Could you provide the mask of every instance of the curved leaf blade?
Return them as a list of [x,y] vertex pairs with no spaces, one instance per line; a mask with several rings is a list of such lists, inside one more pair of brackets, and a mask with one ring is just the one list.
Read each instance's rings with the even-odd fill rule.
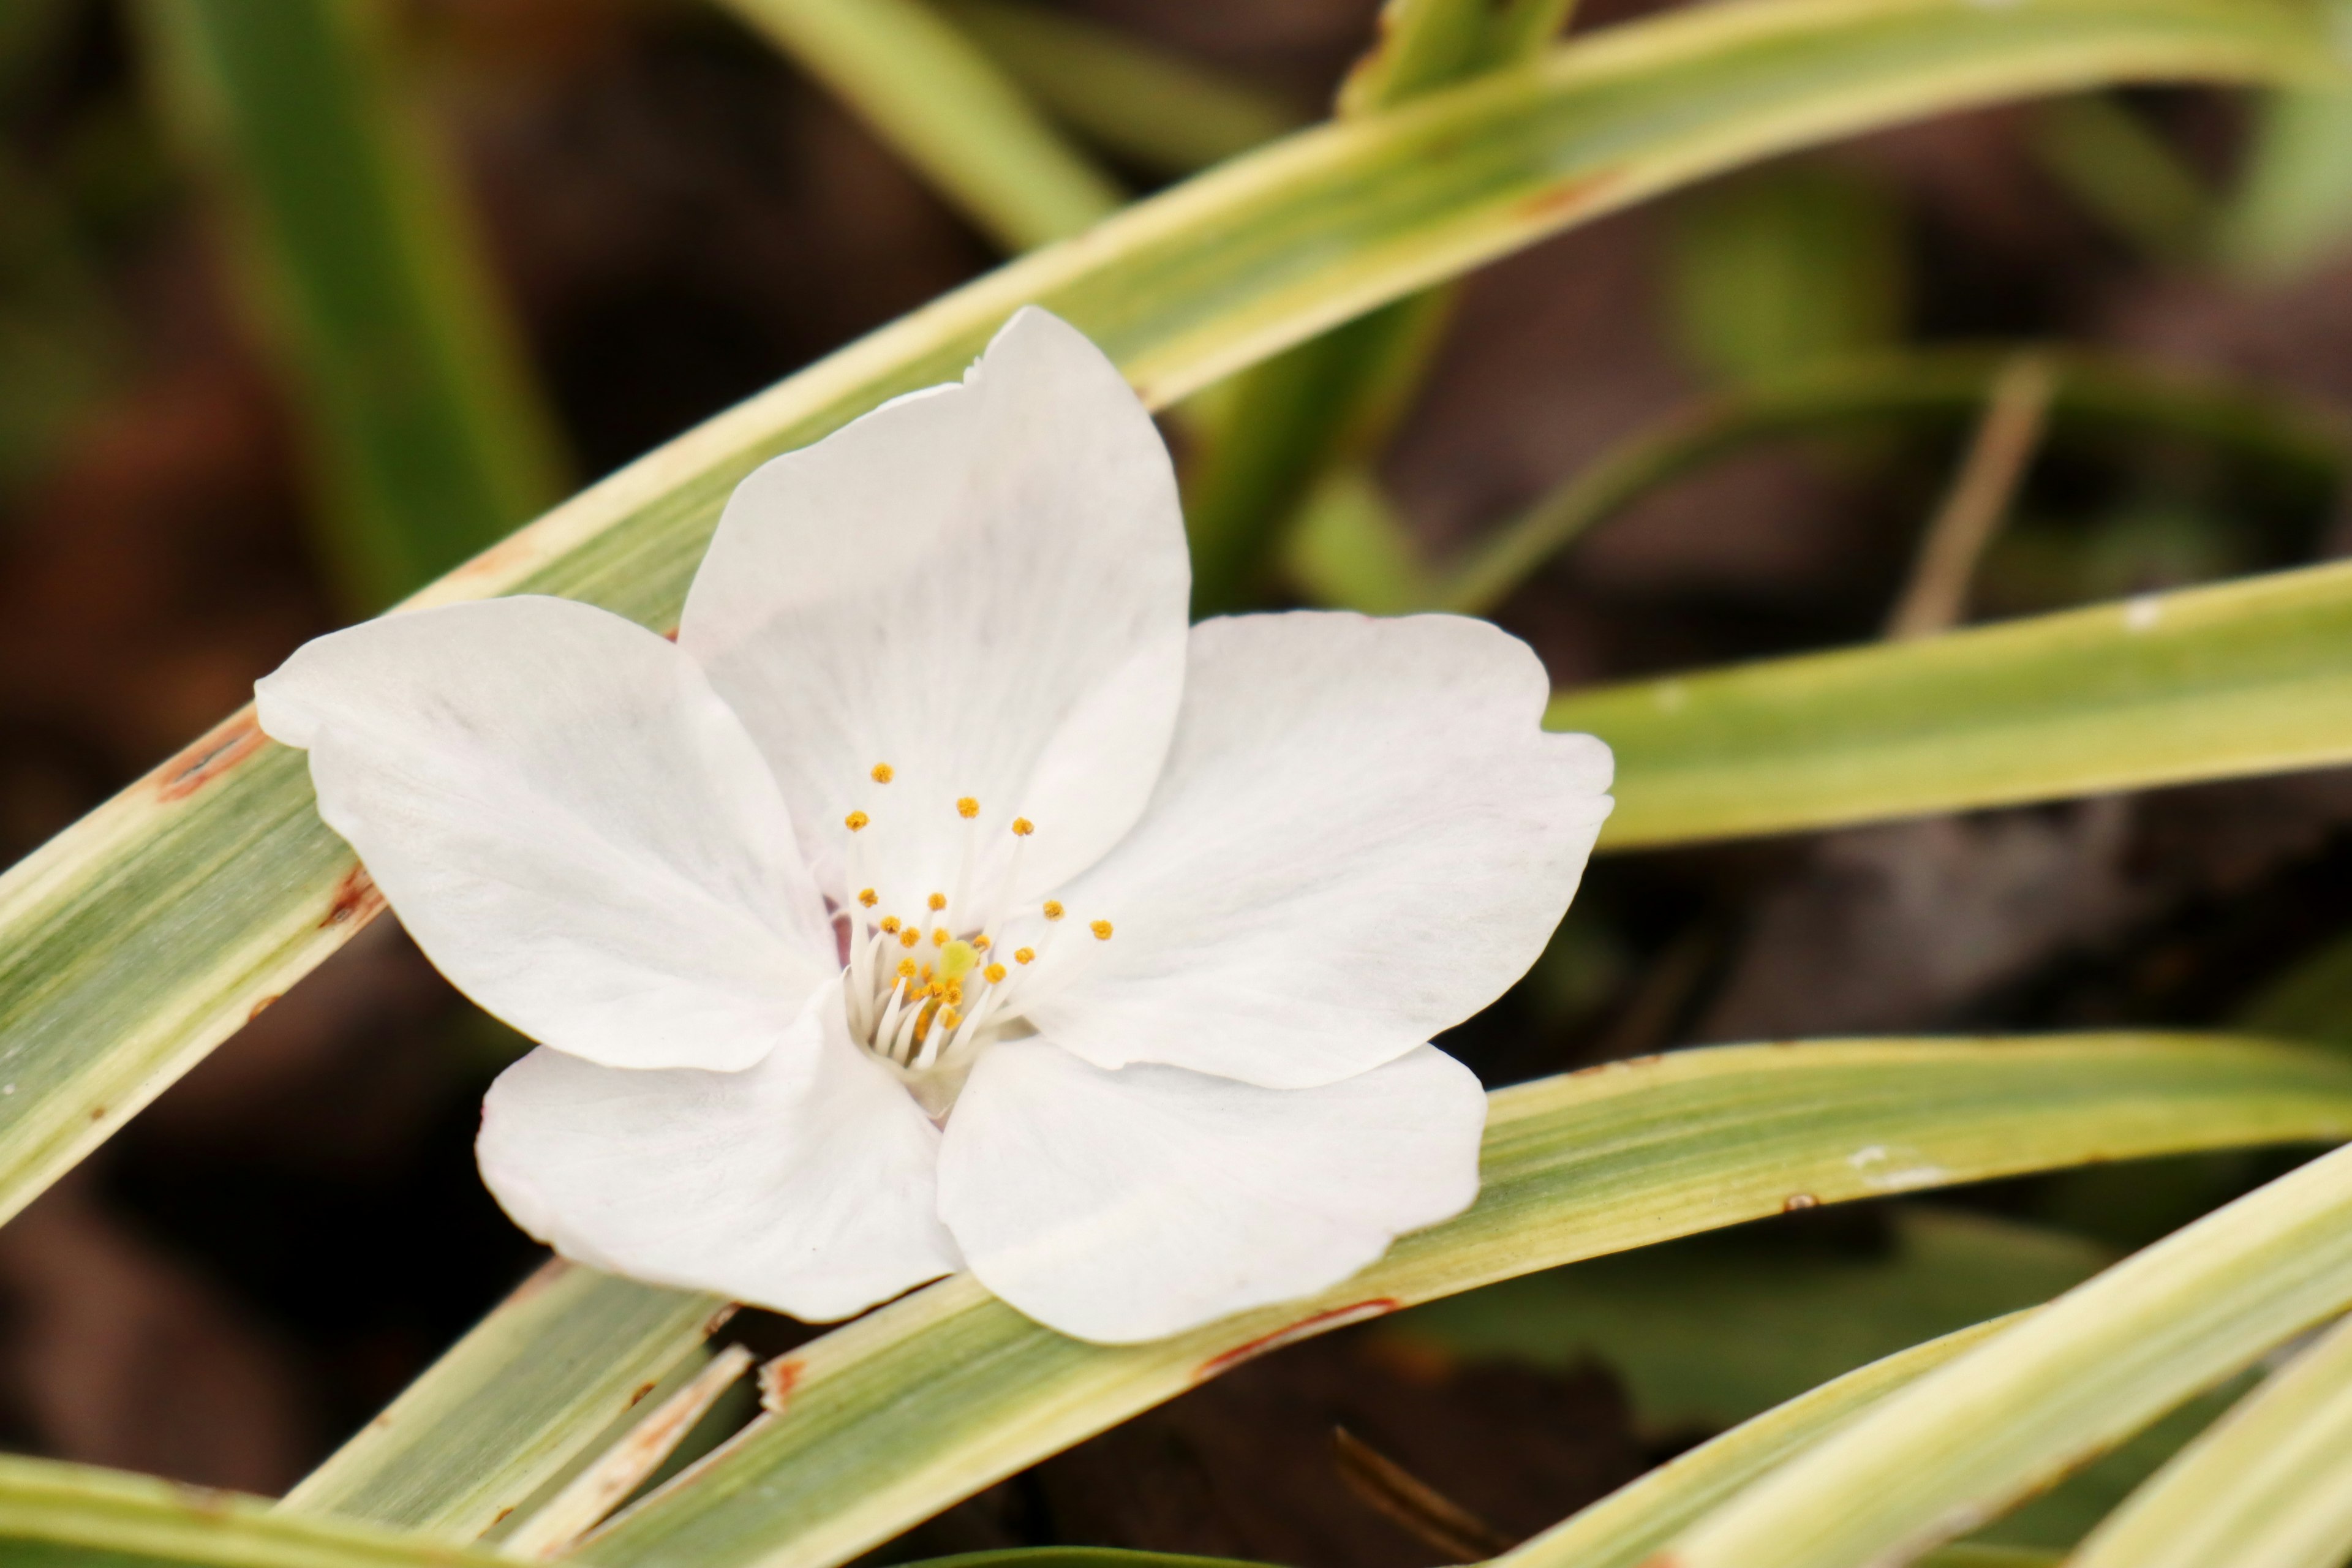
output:
[[2352,1305],[2352,1148],[2326,1154],[2181,1230],[2042,1308],[2023,1324],[1916,1382],[1676,1539],[1666,1554],[1677,1568],[1846,1568],[1856,1563],[1901,1562],[1991,1517],[2301,1330]]
[[1496,1560],[1508,1568],[1642,1568],[1674,1535],[1827,1434],[1842,1426],[1895,1390],[2000,1332],[2025,1315],[2019,1312],[1955,1331],[1868,1363],[1747,1421],[1672,1459]]
[[1616,750],[1618,806],[1601,837],[1603,847],[1633,848],[2330,765],[2352,761],[2352,567],[2329,563],[1920,639],[1780,659],[1561,695],[1549,708],[1548,726],[1597,733]]
[[498,1568],[506,1559],[433,1540],[394,1535],[377,1528],[329,1520],[308,1520],[270,1511],[265,1500],[110,1470],[0,1455],[0,1559],[56,1568]]
[[334,1514],[467,1539],[480,1535],[559,1478],[608,1426],[650,1409],[656,1391],[699,1367],[704,1342],[733,1309],[718,1298],[642,1285],[558,1261],[546,1266],[282,1500],[280,1508],[302,1514]]
[[2338,1568],[2352,1552],[2352,1321],[2347,1319],[2287,1363],[2152,1479],[2079,1548],[2074,1568]]
[[1307,1335],[1504,1278],[1781,1211],[2063,1164],[2248,1142],[2334,1139],[2352,1131],[2352,1062],[2301,1048],[2172,1036],[2101,1036],[1991,1042],[1874,1041],[1709,1048],[1618,1064],[1498,1091],[1492,1098],[1479,1201],[1456,1221],[1402,1239],[1379,1264],[1316,1298],[1247,1313],[1157,1344],[1092,1346],[1039,1328],[961,1276],[903,1299],[798,1351],[782,1365],[783,1407],[748,1428],[727,1450],[590,1538],[578,1554],[608,1568],[692,1562],[703,1568],[829,1568],[1003,1477],[1263,1352]]

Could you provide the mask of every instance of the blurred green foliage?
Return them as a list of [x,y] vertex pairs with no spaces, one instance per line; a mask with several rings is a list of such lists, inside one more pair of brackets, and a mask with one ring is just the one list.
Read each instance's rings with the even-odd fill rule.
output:
[[1801,161],[1740,173],[1694,192],[1675,205],[1664,278],[1668,324],[1685,356],[1711,380],[1734,386],[1757,386],[1835,361],[1884,349],[1903,335],[1911,289],[1903,213],[1885,187],[1862,174],[1820,161]]
[[190,157],[218,203],[248,307],[281,371],[320,497],[322,551],[354,609],[376,609],[493,542],[560,497],[568,485],[556,432],[457,188],[398,73],[386,12],[373,0],[151,0],[141,7],[153,74]]
[[1386,1330],[1471,1359],[1502,1357],[1555,1368],[1599,1359],[1622,1380],[1639,1422],[1654,1432],[1727,1427],[1885,1354],[2052,1298],[2113,1261],[2110,1250],[2071,1236],[1964,1211],[1912,1206],[1894,1210],[1883,1247],[1836,1235],[1817,1237],[1776,1222],[1696,1237],[1531,1275],[1412,1310]]

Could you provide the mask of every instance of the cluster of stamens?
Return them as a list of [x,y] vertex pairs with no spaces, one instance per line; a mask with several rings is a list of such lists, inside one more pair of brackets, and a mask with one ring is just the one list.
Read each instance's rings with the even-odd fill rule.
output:
[[[1035,830],[1029,819],[1016,816],[1009,826],[1015,844],[992,889],[983,894],[972,887],[979,850],[980,802],[967,795],[954,805],[966,827],[954,891],[932,890],[908,918],[882,910],[883,894],[864,881],[861,840],[875,820],[863,809],[846,815],[845,887],[855,889],[835,917],[846,922],[845,994],[850,1031],[870,1052],[908,1074],[966,1068],[980,1046],[1016,1020],[1066,914],[1060,901],[1046,900],[1034,913],[1010,907],[1025,843]],[[1044,922],[1034,940],[1004,951],[1005,932],[1033,921]],[[1114,932],[1110,921],[1096,920],[1087,927],[1096,940],[1108,942]],[[877,763],[869,774],[876,785],[887,785],[894,775],[888,763]]]

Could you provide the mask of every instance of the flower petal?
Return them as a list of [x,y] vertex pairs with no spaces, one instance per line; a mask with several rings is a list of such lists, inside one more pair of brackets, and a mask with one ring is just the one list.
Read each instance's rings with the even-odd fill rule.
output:
[[1328,1083],[1397,1058],[1489,1003],[1533,963],[1573,895],[1610,800],[1611,753],[1594,738],[1539,731],[1549,684],[1527,646],[1483,622],[1434,615],[1391,620],[1303,612],[1213,620],[1194,628],[1181,716],[1163,777],[1136,831],[1059,897],[1078,920],[1109,919],[1116,936],[1099,946],[1073,930],[1039,963],[1037,999],[1024,1008],[1042,1034],[1101,1068],[1152,1060],[1281,1089]]
[[953,1244],[934,1215],[938,1131],[886,1068],[849,1042],[837,984],[827,986],[768,1058],[742,1072],[614,1071],[554,1051],[537,1050],[502,1074],[487,1095],[477,1154],[485,1182],[518,1226],[583,1264],[652,1282],[717,1292],[814,1321],[843,1318],[961,1266]]
[[980,1281],[1024,1313],[1061,1331],[1097,1342],[1129,1342],[1165,1336],[1233,1312],[1313,1292],[1339,1281],[1381,1256],[1395,1236],[1452,1217],[1475,1198],[1486,1099],[1474,1075],[1428,1046],[1360,1076],[1312,1089],[1270,1089],[1160,1066],[1102,1071],[1040,1037],[999,1043],[982,1056],[953,1111],[940,1154],[940,1211]]
[[[845,816],[863,809],[876,826],[860,838],[861,876],[898,914],[955,879],[970,832],[979,836],[973,901],[1000,882],[1016,814],[1034,821],[1015,896],[1026,900],[1089,865],[1134,822],[1164,756],[1183,678],[1189,564],[1171,468],[1156,427],[1113,365],[1073,327],[1034,308],[1013,318],[963,382],[899,398],[811,447],[768,462],[736,489],[689,595],[679,637],[756,737],[791,804],[809,859],[838,893]],[[968,828],[954,803],[969,795],[982,808]],[[868,777],[880,762],[896,773],[886,790]]]
[[795,847],[784,802],[750,739],[691,661],[659,636],[598,608],[569,601],[522,596],[399,614],[310,642],[257,687],[260,723],[275,740],[307,748],[321,817],[352,845],[412,936],[459,989],[530,1036],[569,1053],[614,1067],[740,1068],[766,1055],[818,986],[837,971],[832,926]]

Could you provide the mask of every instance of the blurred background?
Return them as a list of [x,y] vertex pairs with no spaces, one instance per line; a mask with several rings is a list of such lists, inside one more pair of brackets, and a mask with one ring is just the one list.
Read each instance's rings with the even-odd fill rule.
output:
[[[1051,180],[977,195],[784,4],[729,0],[8,0],[0,6],[0,866],[15,860],[208,726],[303,639],[373,611],[667,437],[1034,243],[1315,117],[1372,36],[1373,0],[940,0],[937,16],[1035,117]],[[1942,120],[1744,172],[1542,244],[1424,303],[1339,385],[1272,368],[1171,418],[1202,552],[1203,606],[1413,604],[1436,569],[1532,518],[1574,541],[1496,582],[1496,617],[1538,647],[1560,687],[1934,629],[2352,553],[2352,104],[2170,89],[2095,95]],[[2291,1159],[2235,1155],[2008,1184],[1919,1204],[1824,1211],[1496,1288],[1264,1361],[965,1504],[892,1554],[1054,1540],[1159,1547],[1318,1565],[1465,1560],[1546,1524],[1699,1437],[1877,1353],[2052,1293]],[[387,1399],[537,1261],[477,1183],[469,1150],[480,1092],[520,1043],[455,996],[386,919],[264,1015],[0,1235],[0,1446],[268,1492],[284,1489]],[[1601,861],[1538,971],[1448,1042],[1493,1085],[1679,1045],[1795,1035],[2232,1024],[2352,1042],[2352,780],[2329,773]],[[1268,465],[1234,408],[1274,411],[1312,462]],[[2067,1539],[2064,1492],[2015,1538]],[[1591,0],[1577,31],[1663,7]],[[790,1343],[794,1325],[745,1320],[754,1343]]]

